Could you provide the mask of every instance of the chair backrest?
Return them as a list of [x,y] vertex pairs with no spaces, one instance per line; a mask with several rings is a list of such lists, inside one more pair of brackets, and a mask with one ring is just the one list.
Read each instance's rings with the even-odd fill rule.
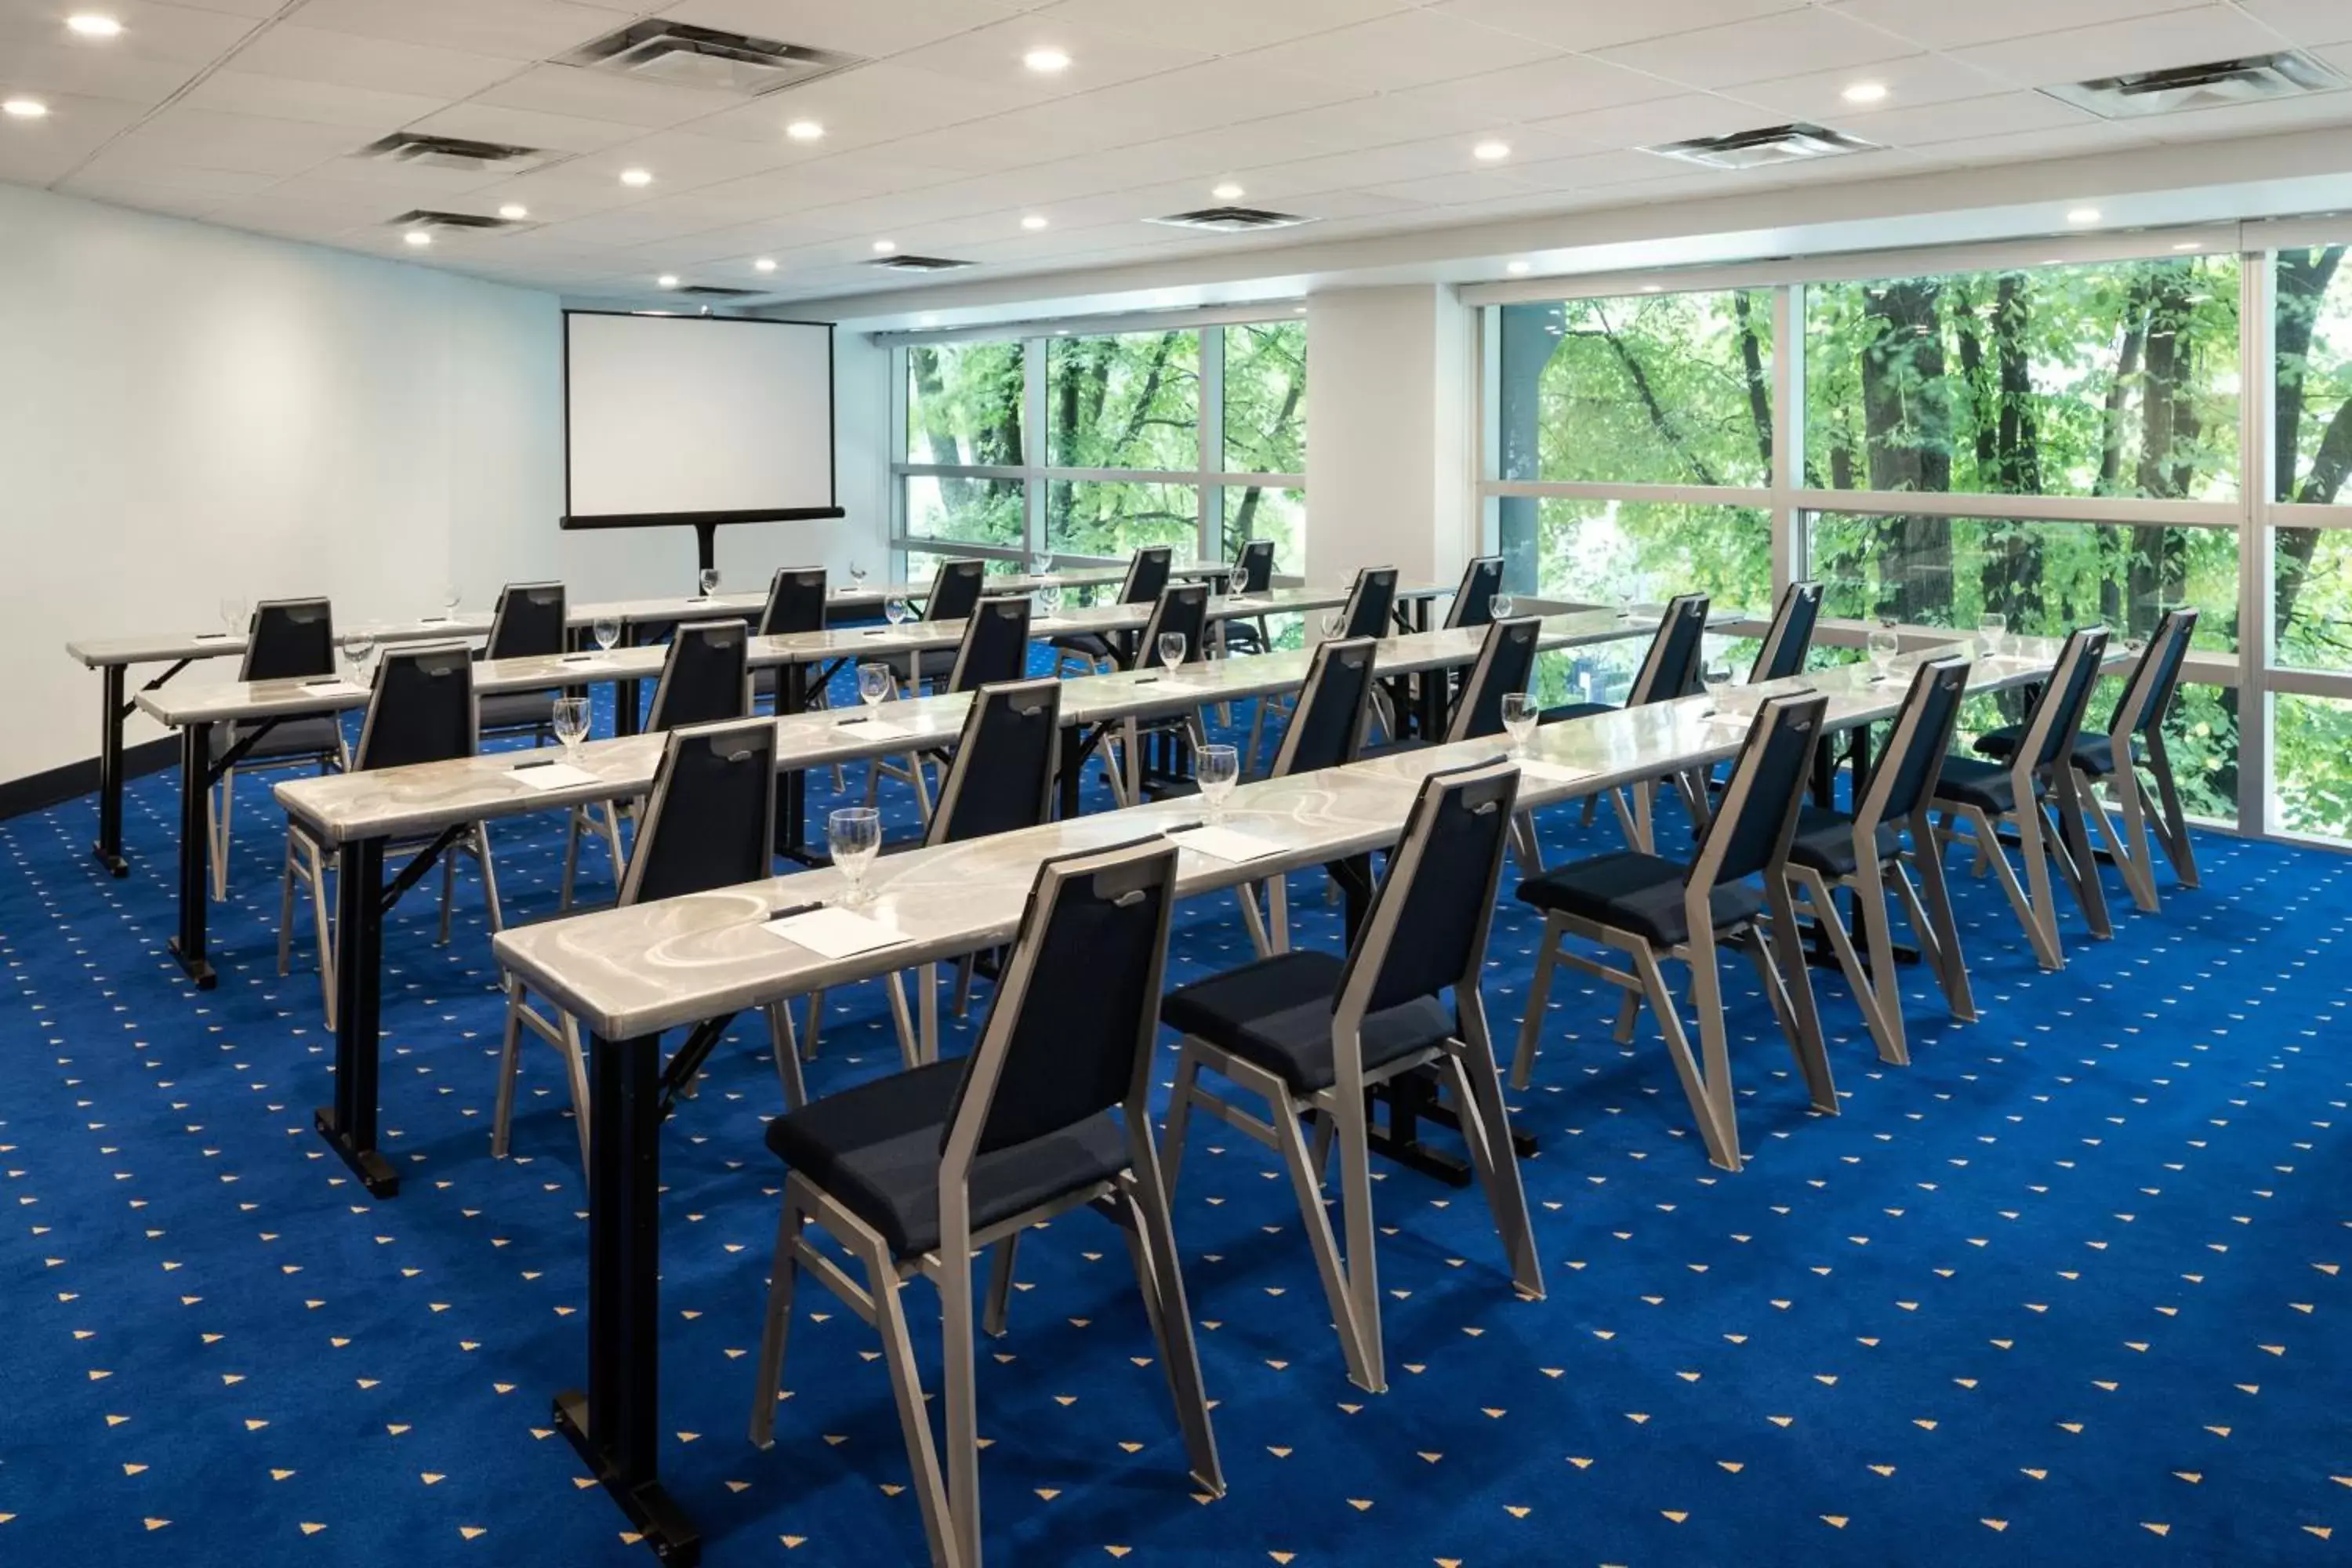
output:
[[960,620],[969,617],[982,594],[985,563],[976,559],[955,559],[940,563],[926,597],[923,619],[928,621]]
[[[2105,626],[2079,627],[2066,637],[2050,682],[2042,690],[2028,713],[2017,760],[2034,772],[2069,765],[2084,713],[2100,676],[2109,636]],[[2027,805],[2029,797],[2020,795],[2020,807]]]
[[335,673],[335,645],[330,600],[315,598],[263,601],[256,605],[249,621],[247,644],[241,661],[240,679],[247,682],[303,679]]
[[1232,581],[1232,592],[1237,594],[1263,594],[1270,589],[1276,563],[1276,542],[1271,539],[1255,539],[1245,542],[1237,559],[1237,570]]
[[1203,582],[1171,584],[1161,591],[1148,619],[1136,652],[1136,667],[1156,666],[1159,662],[1158,639],[1163,634],[1181,634],[1185,639],[1185,663],[1202,659],[1209,586]]
[[1502,700],[1510,693],[1526,691],[1534,670],[1540,626],[1538,616],[1516,617],[1488,622],[1476,659],[1457,697],[1446,736],[1448,742],[1473,740],[1503,733]]
[[2147,733],[2158,727],[2170,706],[2200,615],[2196,608],[2184,606],[2166,612],[2146,647],[2118,701],[2108,731],[2114,735]]
[[1492,602],[1501,587],[1505,562],[1501,556],[1480,556],[1469,561],[1444,623],[1447,629],[1484,626],[1492,619]]
[[1172,569],[1172,548],[1165,545],[1138,548],[1130,556],[1118,600],[1121,604],[1144,604],[1156,602],[1169,583]]
[[1454,988],[1458,1009],[1479,981],[1519,775],[1516,764],[1498,759],[1428,774],[1420,787],[1402,835],[1349,954],[1334,997],[1335,1032],[1343,1037],[1368,1015]]
[[1790,584],[1783,595],[1748,676],[1748,685],[1797,676],[1804,669],[1823,597],[1823,585],[1818,582],[1802,581]]
[[1675,700],[1690,693],[1695,684],[1704,646],[1704,637],[1710,602],[1707,595],[1695,594],[1675,596],[1666,606],[1628,699],[1628,707]]
[[771,719],[757,718],[670,730],[624,875],[618,900],[623,907],[761,879],[771,872],[776,791],[776,725]]
[[1382,637],[1389,635],[1399,574],[1396,567],[1364,567],[1358,572],[1342,613],[1343,623],[1339,635],[1345,637]]
[[971,1162],[977,1156],[1052,1136],[1117,1107],[1124,1107],[1131,1147],[1148,1141],[1150,1076],[1176,874],[1176,849],[1163,838],[1156,838],[1048,859],[1040,866],[975,1049],[969,1054],[942,1135],[940,1175],[942,1226],[951,1239]]
[[824,567],[782,567],[773,574],[759,628],[761,635],[770,637],[813,633],[824,630],[826,616],[827,573]]
[[385,649],[378,665],[353,763],[355,772],[450,760],[474,755],[478,735],[478,710],[473,684],[473,658],[463,643]]
[[688,623],[678,626],[667,654],[652,703],[647,729],[654,731],[743,718],[751,711],[751,686],[747,664],[749,626],[741,620]]
[[926,845],[951,843],[1038,826],[1050,817],[1058,736],[1060,681],[1049,679],[982,686],[973,696],[926,835]]
[[1027,595],[982,597],[969,615],[948,685],[950,691],[971,691],[988,685],[1022,679],[1027,672],[1032,601]]
[[562,583],[508,584],[500,590],[484,656],[492,659],[562,654],[566,647],[566,590]]
[[1824,724],[1827,698],[1807,690],[1763,702],[1738,753],[1718,807],[1702,832],[1685,887],[1703,898],[1705,890],[1761,872],[1773,877],[1785,862]]
[[1374,678],[1377,638],[1335,638],[1317,645],[1293,715],[1284,733],[1269,774],[1277,777],[1345,765],[1356,760],[1369,728]]
[[1966,658],[1951,657],[1925,661],[1917,668],[1891,735],[1854,814],[1860,829],[1873,831],[1880,823],[1908,818],[1933,798],[1945,759],[1951,746],[1972,667]]

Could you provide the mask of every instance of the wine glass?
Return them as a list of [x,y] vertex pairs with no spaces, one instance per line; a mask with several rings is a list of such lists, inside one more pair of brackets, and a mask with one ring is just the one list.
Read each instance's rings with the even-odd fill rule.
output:
[[443,586],[440,601],[443,610],[442,620],[454,620],[462,597],[459,586],[453,582]]
[[1032,554],[1029,558],[1028,563],[1033,576],[1043,577],[1050,572],[1054,558],[1050,552],[1040,552]]
[[1035,602],[1045,616],[1050,617],[1058,615],[1062,605],[1063,591],[1060,584],[1049,581],[1041,584],[1035,591]]
[[1733,674],[1727,663],[1717,662],[1704,667],[1701,679],[1707,696],[1706,713],[1709,717],[1727,714],[1727,695],[1732,685]]
[[1630,581],[1619,585],[1615,593],[1617,614],[1620,618],[1630,618],[1633,611],[1635,601],[1635,588]]
[[893,682],[891,673],[887,666],[875,663],[859,665],[857,671],[858,693],[861,702],[870,709],[883,701],[889,694]]
[[376,644],[373,633],[354,630],[344,634],[341,639],[341,651],[349,668],[349,679],[355,684],[361,683],[369,658]]
[[1496,620],[1507,619],[1512,616],[1514,608],[1514,600],[1508,593],[1497,592],[1490,598],[1490,617]]
[[829,847],[835,862],[842,870],[849,888],[839,902],[845,907],[858,908],[868,902],[872,896],[865,886],[866,876],[881,846],[880,813],[874,807],[847,807],[835,810],[829,815],[827,827]]
[[1167,632],[1160,635],[1157,641],[1157,651],[1163,667],[1171,673],[1184,661],[1187,649],[1187,639],[1181,632]]
[[1239,778],[1239,754],[1236,747],[1230,744],[1210,744],[1199,748],[1195,754],[1195,776],[1201,795],[1207,805],[1209,819],[1213,823],[1221,818],[1224,802],[1237,784]]
[[1511,742],[1510,754],[1516,758],[1524,758],[1538,721],[1538,710],[1532,696],[1524,692],[1510,692],[1502,697],[1501,720]]
[[240,597],[232,595],[224,597],[219,601],[218,611],[226,630],[231,637],[245,635],[249,626],[249,609],[246,601]]
[[1320,627],[1323,640],[1331,640],[1339,637],[1345,626],[1345,616],[1340,611],[1327,611],[1320,616]]
[[2004,652],[2008,627],[2005,615],[1989,614],[1979,617],[1978,644],[1980,653],[1987,657],[1998,656]]
[[907,600],[900,596],[893,596],[887,600],[884,606],[885,618],[892,627],[900,626],[908,617],[910,608]]
[[577,763],[580,746],[588,734],[590,721],[589,700],[583,697],[558,697],[552,702],[552,725],[555,735],[562,746],[567,763]]
[[867,570],[862,563],[853,560],[849,564],[849,574],[852,580],[852,594],[862,593],[867,574]]
[[598,616],[593,623],[592,633],[599,651],[609,652],[619,640],[621,626],[619,619],[614,616]]
[[720,586],[721,577],[719,571],[714,567],[701,569],[698,574],[699,597],[707,600],[716,595]]
[[1867,639],[1868,657],[1874,670],[1873,682],[1884,682],[1889,679],[1894,662],[1899,649],[1899,639],[1892,626],[1883,624],[1870,631]]

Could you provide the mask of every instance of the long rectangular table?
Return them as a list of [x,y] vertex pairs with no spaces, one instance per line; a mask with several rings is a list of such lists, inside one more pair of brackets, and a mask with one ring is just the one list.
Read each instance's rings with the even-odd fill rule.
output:
[[[500,965],[573,1016],[591,1034],[588,1363],[586,1389],[555,1395],[554,1420],[631,1522],[667,1563],[690,1563],[699,1548],[694,1525],[664,1489],[658,1474],[660,1130],[665,1112],[660,1033],[1004,942],[1013,935],[1038,864],[1051,856],[1103,848],[1199,819],[1200,802],[1155,803],[881,859],[871,869],[875,913],[905,934],[905,942],[850,960],[827,960],[764,929],[778,910],[839,897],[845,884],[830,868],[507,931],[493,942]],[[1180,851],[1177,896],[1192,898],[1393,846],[1426,774],[1497,755],[1497,742],[1477,741],[1412,752],[1338,769],[1241,786],[1226,804],[1225,822],[1280,846],[1270,857],[1235,865]],[[1536,808],[1730,759],[1745,740],[1748,718],[1710,716],[1708,700],[1694,697],[1542,727],[1528,753],[1537,765],[1566,771],[1523,773],[1518,802]],[[1867,667],[1843,667],[1761,689],[1817,689],[1829,698],[1828,725],[1849,729],[1894,717],[1908,679],[1874,680]],[[1970,689],[1993,691],[2047,678],[2058,644],[2022,638],[2021,656],[1978,660]]]

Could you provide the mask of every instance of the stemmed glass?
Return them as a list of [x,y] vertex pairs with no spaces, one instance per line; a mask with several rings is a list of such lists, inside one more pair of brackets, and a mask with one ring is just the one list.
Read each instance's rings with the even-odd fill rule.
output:
[[583,697],[558,697],[552,702],[552,726],[556,736],[562,746],[567,763],[576,764],[581,745],[588,734],[590,724],[589,700]]
[[345,633],[341,639],[341,650],[349,668],[349,679],[353,685],[362,684],[368,659],[375,646],[375,638],[372,634],[357,630]]
[[1868,657],[1874,670],[1873,682],[1883,682],[1890,679],[1894,661],[1899,650],[1899,639],[1891,623],[1883,623],[1868,633],[1867,643]]
[[445,585],[441,592],[442,620],[455,620],[457,607],[461,601],[461,591],[457,584],[451,583]]
[[1210,744],[1199,748],[1195,754],[1195,776],[1201,795],[1206,804],[1210,821],[1214,824],[1222,817],[1224,803],[1238,783],[1240,768],[1238,748],[1230,744]]
[[1510,692],[1503,697],[1501,704],[1501,721],[1510,739],[1510,755],[1517,759],[1525,757],[1538,721],[1538,710],[1532,696],[1524,692]]
[[698,580],[700,598],[709,599],[717,595],[721,583],[721,574],[716,567],[701,569]]
[[1978,643],[1979,652],[1986,657],[1999,656],[2005,651],[2008,626],[2005,616],[1998,614],[1988,614],[1979,618]]
[[1508,619],[1512,616],[1515,606],[1514,598],[1507,593],[1499,591],[1491,596],[1489,609],[1490,618],[1496,620]]
[[893,596],[886,601],[884,607],[885,618],[893,628],[899,626],[908,619],[911,608],[904,597]]
[[1706,712],[1708,717],[1727,716],[1727,695],[1731,687],[1733,679],[1732,671],[1727,664],[1718,662],[1706,666],[1702,673],[1702,682],[1708,698]]
[[1041,552],[1031,554],[1028,563],[1033,576],[1043,577],[1050,572],[1053,564],[1052,553]]
[[621,625],[617,616],[599,616],[593,622],[592,632],[598,649],[603,652],[609,652],[620,639]]
[[867,574],[867,569],[859,562],[853,560],[849,564],[849,573],[852,582],[852,594],[862,593]]
[[250,612],[247,602],[239,596],[223,596],[219,603],[219,614],[228,635],[234,637],[242,636],[248,630]]
[[1157,652],[1165,669],[1171,673],[1184,661],[1187,649],[1187,639],[1182,633],[1168,632],[1160,635],[1157,641]]
[[849,888],[839,901],[844,908],[859,908],[870,901],[872,895],[864,884],[869,868],[882,844],[879,809],[869,807],[848,807],[833,810],[828,818],[828,843],[834,861],[842,870]]
[[1339,637],[1345,626],[1344,613],[1338,611],[1328,611],[1320,616],[1320,625],[1323,640],[1331,640]]
[[860,700],[870,710],[883,701],[889,694],[893,683],[891,673],[887,667],[880,664],[870,663],[858,666],[857,685]]
[[1035,591],[1035,603],[1045,616],[1051,617],[1059,614],[1062,602],[1063,591],[1060,583],[1049,581],[1039,585]]

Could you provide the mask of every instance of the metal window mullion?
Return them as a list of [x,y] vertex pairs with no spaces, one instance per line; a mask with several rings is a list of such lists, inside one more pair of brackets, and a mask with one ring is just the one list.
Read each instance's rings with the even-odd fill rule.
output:
[[1039,336],[1023,339],[1024,395],[1024,542],[1028,554],[1046,552],[1047,488],[1042,480],[1045,459],[1049,448],[1046,340]]
[[2272,767],[2273,701],[2272,679],[2274,597],[2272,582],[2271,510],[2277,481],[2273,452],[2275,377],[2272,360],[2273,276],[2270,252],[2242,252],[2240,259],[2241,432],[2240,453],[2238,800],[2240,832],[2268,837],[2274,829]]
[[[905,552],[900,543],[909,533],[906,500],[908,483],[900,462],[893,462],[886,500],[888,539],[886,545],[887,576],[893,581],[903,581],[908,575]],[[904,460],[908,451],[908,433],[909,417],[907,351],[902,346],[889,351],[889,412],[892,448],[897,459]]]
[[1223,492],[1212,478],[1224,469],[1223,408],[1225,331],[1222,325],[1199,327],[1196,333],[1199,367],[1196,496],[1196,545],[1200,560],[1216,560],[1221,553]]
[[1767,479],[1771,488],[1771,560],[1773,604],[1777,605],[1789,584],[1806,574],[1809,556],[1795,497],[1803,475],[1804,395],[1803,295],[1801,283],[1775,288],[1772,297],[1774,346],[1772,423],[1774,448],[1771,470]]

